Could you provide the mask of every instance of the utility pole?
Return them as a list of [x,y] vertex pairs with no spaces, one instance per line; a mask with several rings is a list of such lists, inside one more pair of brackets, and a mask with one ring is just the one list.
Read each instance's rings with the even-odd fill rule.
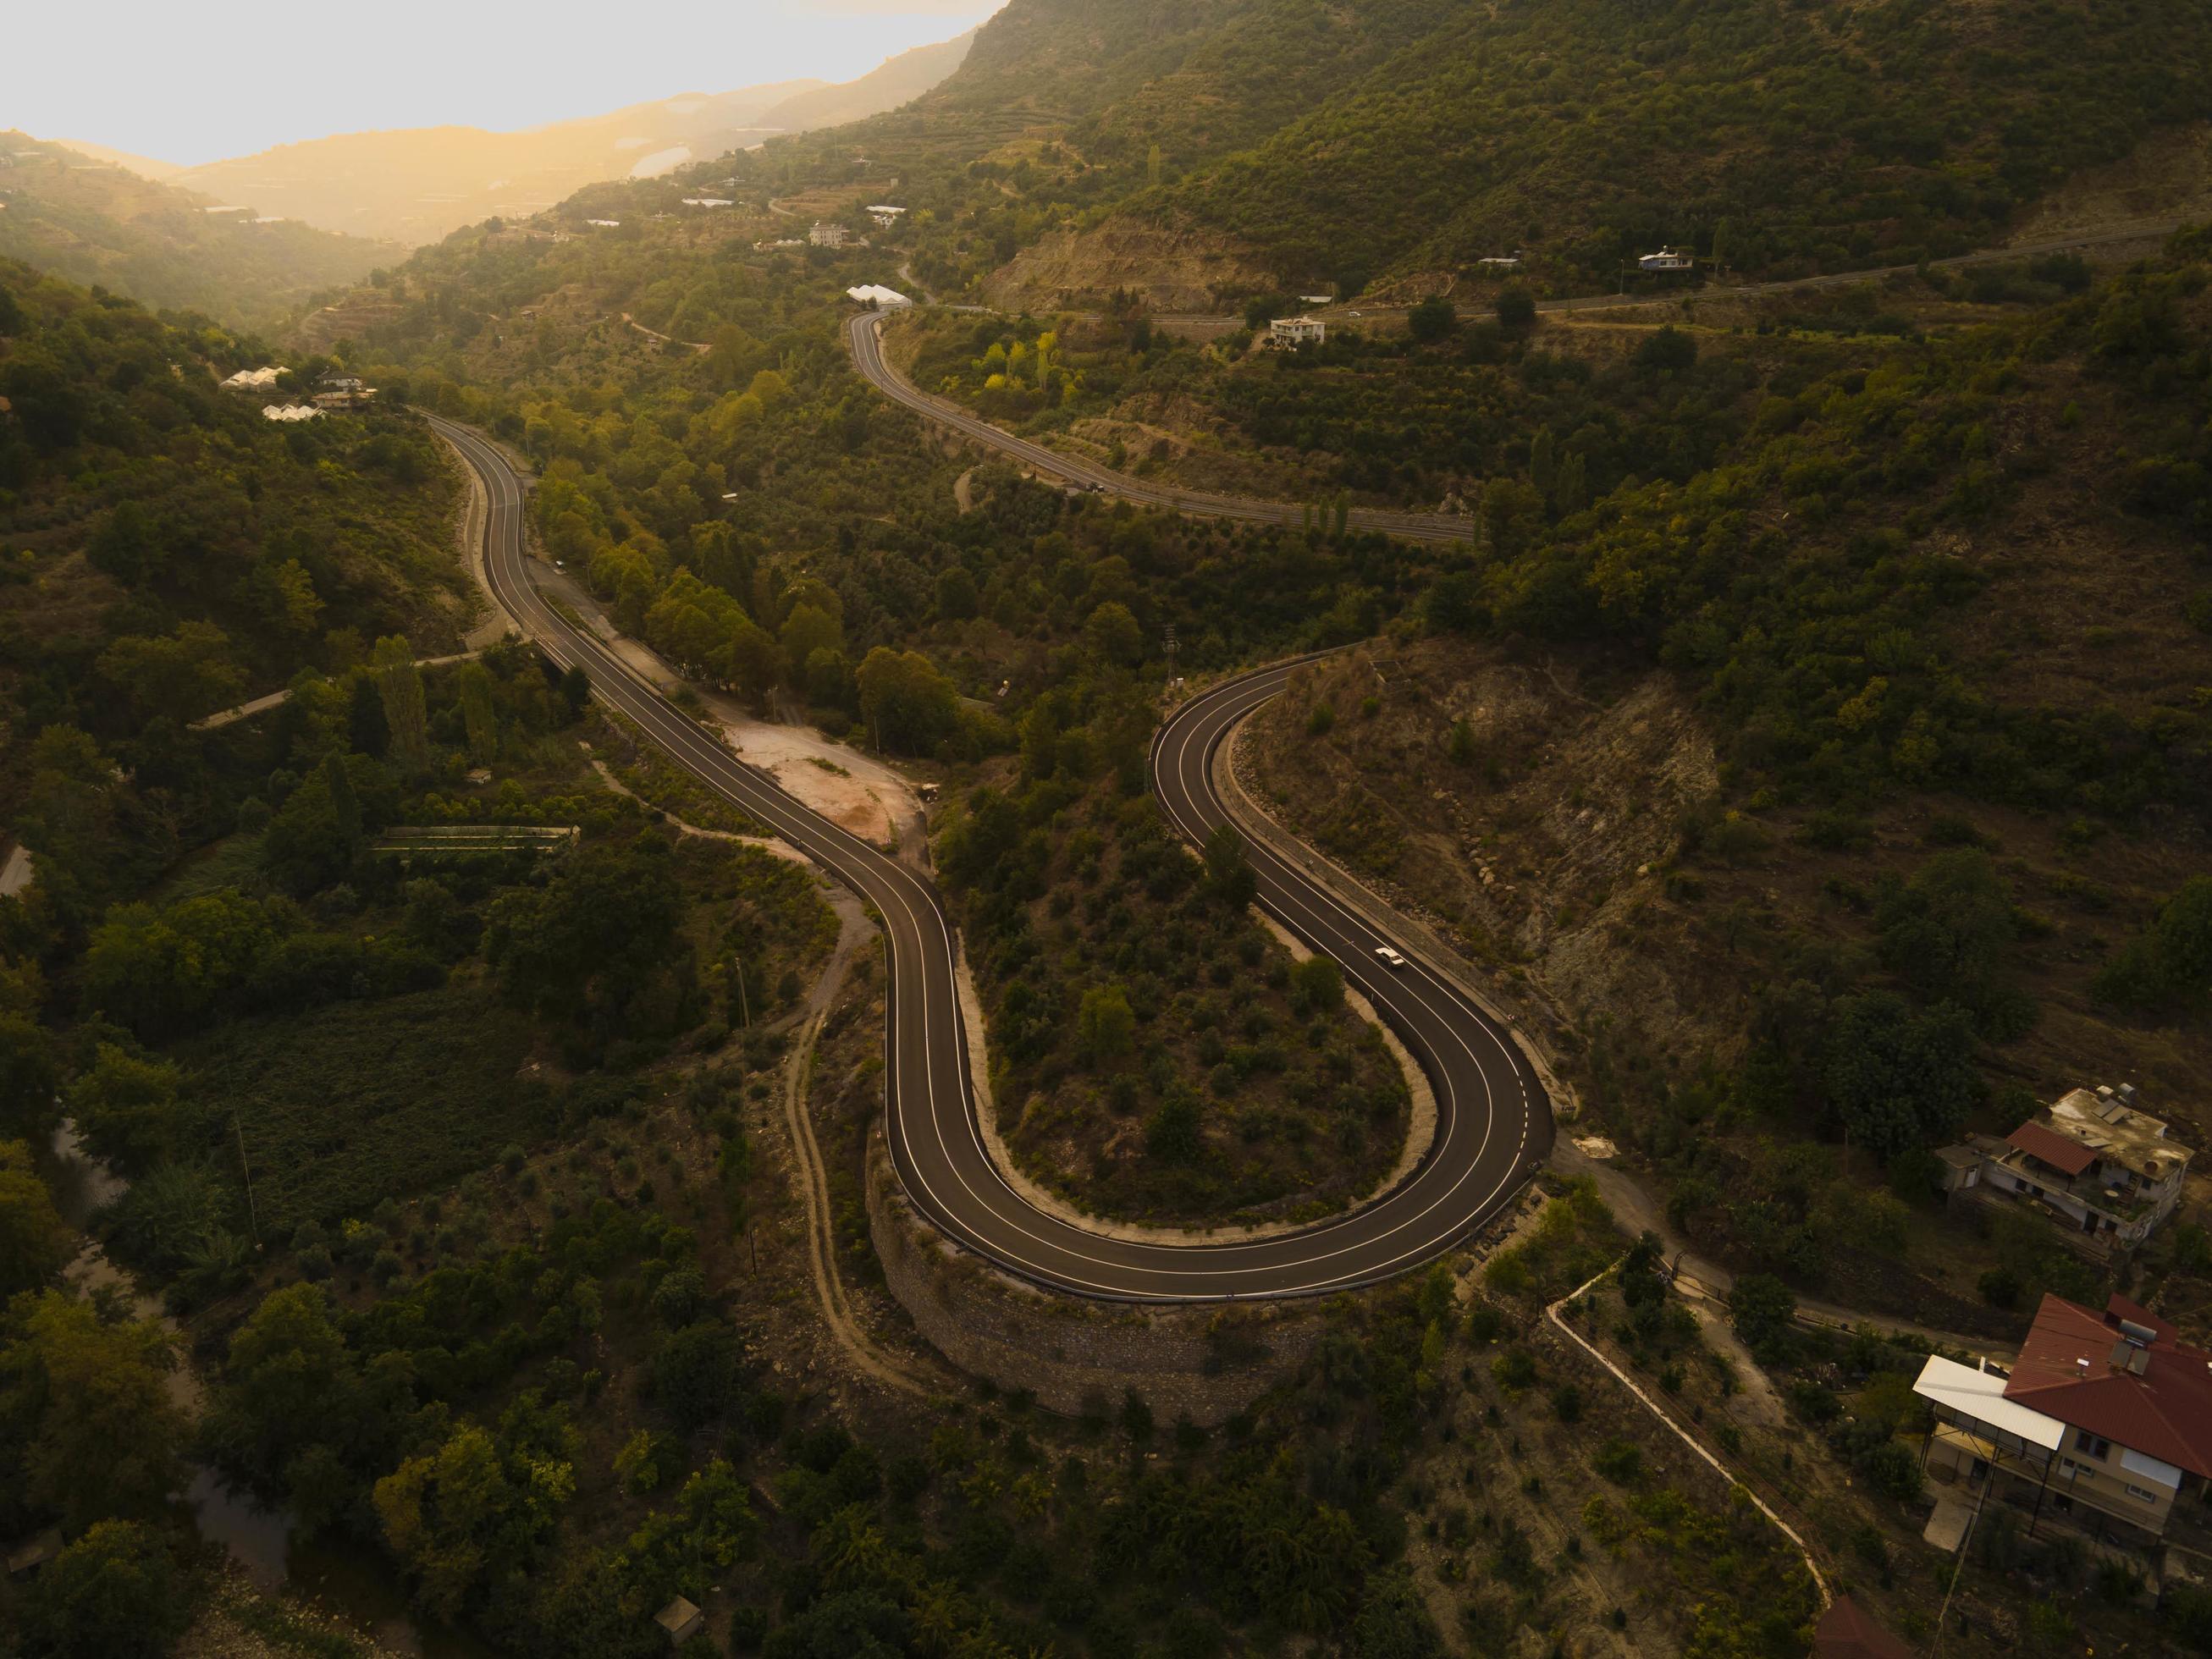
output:
[[261,1246],[258,1227],[258,1208],[252,1194],[250,1169],[240,1119],[234,1104],[231,1113],[241,1162],[241,1170],[249,1206],[249,1222],[257,1251]]
[[1178,642],[1176,625],[1170,623],[1165,625],[1164,640],[1164,648],[1167,659],[1167,679],[1169,686],[1172,687],[1176,680],[1175,665]]

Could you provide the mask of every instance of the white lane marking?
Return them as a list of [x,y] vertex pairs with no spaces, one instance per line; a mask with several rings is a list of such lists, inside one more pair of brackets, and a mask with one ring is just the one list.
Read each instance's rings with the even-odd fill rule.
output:
[[[839,874],[872,898],[876,883],[865,880],[865,876],[891,877],[890,890],[905,917],[918,948],[927,936],[908,896],[909,886],[921,894],[942,932],[946,963],[950,971],[952,961],[949,924],[934,894],[902,866],[881,860],[880,867],[871,867],[872,861],[880,860],[880,855],[838,826],[827,823],[811,813],[781,797],[781,792],[770,789],[735,763],[726,750],[705,739],[690,722],[661,708],[659,698],[647,688],[641,688],[633,673],[598,640],[573,632],[541,603],[536,608],[546,611],[549,624],[547,631],[568,635],[568,641],[582,647],[587,654],[613,672],[610,676],[609,700],[616,702],[611,687],[619,685],[629,696],[618,700],[627,704],[625,712],[638,719],[672,747],[694,751],[684,757],[695,771],[707,772],[708,767],[702,765],[698,751],[703,750],[716,774],[725,774],[728,776],[710,776],[708,781],[749,811],[765,804],[769,809],[762,815],[779,822],[779,829],[795,823],[799,827],[793,840],[804,840],[809,834],[823,838],[845,856],[831,860]],[[1148,1266],[1142,1258],[1163,1250],[1175,1252],[1178,1259],[1192,1259],[1186,1252],[1206,1255],[1250,1249],[1268,1249],[1295,1243],[1310,1235],[1286,1235],[1279,1240],[1251,1241],[1236,1244],[1196,1244],[1190,1246],[1137,1246],[1134,1249],[1118,1252],[1114,1256],[1098,1256],[1036,1235],[1003,1213],[981,1194],[977,1194],[943,1139],[942,1114],[936,1109],[935,1085],[937,1064],[928,976],[925,970],[919,990],[921,1002],[924,1070],[930,1102],[932,1120],[945,1163],[971,1197],[976,1199],[988,1216],[1012,1226],[1014,1231],[1064,1257],[1164,1277],[1223,1277],[1256,1273],[1282,1273],[1360,1250],[1419,1219],[1471,1177],[1479,1165],[1488,1139],[1461,1176],[1446,1193],[1416,1216],[1380,1235],[1317,1256],[1299,1258],[1241,1269],[1177,1269]],[[499,476],[494,477],[471,457],[472,465],[498,488],[498,495],[488,517],[487,542],[494,540],[494,528],[506,511],[520,512],[522,495],[510,469],[495,455],[494,459]],[[1189,1300],[1188,1297],[1161,1292],[1133,1291],[1128,1289],[1081,1280],[1072,1280],[1074,1285],[1138,1300],[1161,1301]],[[1446,1245],[1462,1231],[1468,1221],[1461,1221],[1441,1241],[1431,1241],[1379,1264],[1383,1270],[1395,1270],[1399,1262],[1431,1254],[1437,1249]],[[1020,1201],[981,1146],[971,1109],[969,1113],[970,1136],[981,1166],[992,1175],[1008,1195]],[[1265,1296],[1291,1295],[1333,1287],[1350,1281],[1355,1275],[1346,1274],[1304,1285],[1269,1290],[1255,1293]],[[989,1255],[1002,1255],[1002,1251],[948,1210],[947,1218],[955,1224],[946,1229],[957,1237],[965,1233],[981,1245],[981,1253]],[[955,1065],[959,1071],[963,1107],[970,1104],[964,1050],[964,1030],[955,1030]],[[1438,1018],[1474,1063],[1488,1090],[1490,1082],[1486,1070],[1466,1047],[1464,1037],[1422,997],[1419,999],[1432,1018]],[[512,550],[519,563],[521,557],[519,519],[507,526],[512,532],[500,551]],[[941,1204],[919,1161],[912,1159],[912,1142],[908,1139],[908,1158],[935,1206]],[[1317,890],[1334,908],[1353,919],[1355,926],[1371,932],[1371,925],[1346,910],[1323,890]],[[1024,1261],[1021,1265],[1036,1273],[1053,1279],[1063,1278],[1063,1273],[1040,1262]],[[1066,1232],[1088,1244],[1104,1242],[1061,1224],[1053,1223],[1054,1232]],[[569,653],[551,649],[552,641],[542,639],[538,641],[556,660],[557,665],[566,666],[562,659]],[[1193,729],[1186,724],[1180,734],[1182,755],[1187,755]],[[1529,1122],[1525,1113],[1526,1087],[1522,1082],[1524,1112],[1522,1141],[1524,1147]],[[860,854],[857,868],[848,871],[844,866],[854,852]],[[535,600],[538,597],[525,580],[520,584],[526,599]],[[1500,1041],[1478,1013],[1478,1022],[1496,1043]],[[1028,1208],[1025,1203],[1022,1206],[1024,1214],[1042,1221],[1049,1219]],[[1343,1224],[1324,1224],[1324,1231],[1334,1231],[1335,1226],[1358,1221],[1360,1218],[1352,1218]],[[1478,1215],[1498,1194],[1495,1188],[1474,1213]],[[1297,888],[1278,881],[1274,884],[1294,895]],[[505,605],[507,599],[495,578],[495,592]],[[494,573],[496,559],[487,557],[487,573]],[[512,605],[507,607],[524,621],[522,607]],[[1418,1178],[1402,1191],[1409,1194],[1421,1184]],[[1164,729],[1155,740],[1155,750],[1162,746],[1161,740],[1168,735]],[[1179,828],[1183,828],[1181,814],[1170,810]],[[1238,683],[1231,683],[1208,696],[1229,690]],[[1508,1182],[1518,1170],[1517,1162],[1506,1174]],[[851,853],[836,844],[840,841],[851,843]],[[1486,1131],[1494,1120],[1494,1112],[1486,1115]],[[1310,912],[1304,918],[1310,927],[1316,921]],[[1498,1042],[1510,1061],[1516,1058]],[[732,778],[742,784],[743,788],[732,787]],[[1514,1066],[1517,1082],[1522,1082],[1517,1064]],[[905,1126],[902,1121],[897,1126],[905,1139]],[[1441,1165],[1442,1158],[1433,1158],[1431,1167]],[[878,906],[888,915],[888,908],[878,898]],[[489,453],[489,446],[471,446],[478,448]],[[681,743],[671,739],[680,732]],[[902,1119],[903,1113],[895,1113],[894,1119]],[[1139,1259],[1133,1261],[1123,1259],[1133,1255]],[[1370,1276],[1389,1276],[1385,1271]],[[1443,1079],[1448,1091],[1450,1086],[1448,1077]],[[1438,988],[1455,995],[1440,983]],[[1376,1212],[1372,1210],[1363,1213],[1371,1215]],[[508,574],[512,573],[498,572],[495,574]],[[1194,712],[1187,708],[1185,715]]]

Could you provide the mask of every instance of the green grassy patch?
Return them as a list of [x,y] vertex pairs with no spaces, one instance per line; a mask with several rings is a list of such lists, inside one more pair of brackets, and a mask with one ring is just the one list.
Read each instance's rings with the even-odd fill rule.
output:
[[172,869],[147,896],[155,902],[167,903],[228,888],[257,890],[263,836],[240,833],[229,836],[194,852]]
[[253,1175],[254,1196],[264,1235],[283,1236],[307,1218],[330,1220],[365,1212],[382,1196],[417,1191],[484,1166],[509,1142],[530,1142],[546,1128],[551,1107],[546,1090],[517,1077],[534,1038],[530,1020],[500,1004],[487,988],[465,986],[322,1008],[296,1018],[248,1020],[226,1025],[185,1048],[203,1106],[211,1111],[236,1110]]

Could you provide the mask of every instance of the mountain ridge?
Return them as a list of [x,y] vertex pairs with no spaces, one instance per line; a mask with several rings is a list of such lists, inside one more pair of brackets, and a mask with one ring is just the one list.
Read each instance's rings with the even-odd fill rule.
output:
[[866,74],[845,83],[794,78],[711,94],[685,92],[605,112],[509,131],[459,125],[366,130],[295,142],[246,155],[179,170],[172,182],[229,198],[249,198],[266,209],[324,228],[420,246],[488,217],[521,218],[550,209],[590,185],[623,179],[658,177],[688,164],[742,150],[784,131],[864,117],[918,95],[957,69],[974,33],[896,54]]
[[129,295],[151,308],[197,309],[234,324],[271,326],[322,290],[348,285],[403,253],[395,246],[333,233],[254,211],[219,212],[234,204],[174,183],[153,180],[70,148],[10,131],[0,137],[0,255],[16,258],[81,286],[98,284]]

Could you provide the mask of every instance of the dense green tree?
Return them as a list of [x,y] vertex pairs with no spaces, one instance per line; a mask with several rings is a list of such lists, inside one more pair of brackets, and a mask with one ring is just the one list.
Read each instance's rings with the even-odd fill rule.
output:
[[97,672],[120,692],[131,709],[142,719],[164,714],[190,717],[210,712],[234,700],[244,685],[244,673],[232,656],[229,636],[210,623],[192,621],[181,623],[173,635],[164,637],[126,637],[115,641],[98,657]]
[[1429,343],[1449,337],[1458,331],[1457,311],[1449,301],[1439,295],[1430,295],[1414,305],[1407,313],[1408,331],[1416,342]]
[[1143,656],[1143,634],[1129,608],[1115,600],[1097,605],[1085,623],[1084,633],[1085,645],[1098,661],[1122,667],[1134,666]]
[[1975,1042],[1972,1019],[1958,1005],[1946,1003],[1917,1012],[1895,994],[1873,991],[1838,1003],[1829,1037],[1824,1080],[1836,1117],[1851,1141],[1885,1158],[1952,1136],[1980,1095],[1981,1084],[1973,1063]]
[[392,759],[408,775],[416,776],[428,769],[429,755],[425,697],[420,671],[415,665],[412,646],[404,635],[380,637],[374,648],[371,669],[383,707]]
[[51,1290],[17,1300],[9,1310],[0,1360],[0,1448],[17,1490],[30,1504],[60,1514],[65,1528],[78,1530],[105,1516],[155,1516],[180,1482],[179,1455],[189,1425],[170,1392],[167,1379],[176,1363],[172,1337],[153,1322],[104,1322],[91,1305]]
[[1964,1006],[2011,1036],[2014,1024],[2007,973],[2009,950],[2017,934],[2014,905],[1992,859],[1979,848],[1954,848],[1933,855],[1905,884],[1886,893],[1875,913],[1882,962],[1927,1001],[1948,1000]]
[[373,1440],[372,1413],[360,1385],[357,1364],[336,1322],[328,1297],[319,1286],[302,1283],[270,1292],[233,1336],[219,1387],[214,1391],[201,1437],[224,1469],[269,1498],[282,1499],[310,1532],[337,1518],[333,1500],[343,1493],[319,1477],[339,1455],[332,1449]]
[[1767,1273],[1740,1274],[1729,1294],[1729,1304],[1733,1328],[1764,1364],[1771,1364],[1788,1345],[1796,1306],[1795,1297],[1782,1281]]
[[494,700],[494,683],[490,672],[479,661],[462,664],[455,672],[455,690],[463,716],[468,757],[474,763],[484,766],[498,757],[499,720]]
[[264,957],[276,940],[276,931],[263,905],[228,888],[157,908],[148,904],[118,906],[93,933],[84,957],[84,986],[89,1003],[145,1035],[167,1034],[209,1011],[220,998],[242,983]]
[[802,604],[794,606],[782,624],[779,635],[790,678],[795,685],[804,686],[806,664],[813,653],[818,650],[840,653],[843,645],[842,627],[836,617],[816,605]]
[[1356,1659],[1438,1659],[1448,1651],[1420,1594],[1408,1575],[1400,1571],[1370,1578],[1352,1626],[1351,1650]]
[[1332,958],[1315,955],[1291,965],[1290,993],[1293,1006],[1304,1013],[1328,1013],[1341,1007],[1344,1000],[1343,971]]
[[588,1006],[618,1007],[669,962],[683,911],[683,897],[665,840],[645,834],[623,845],[587,845],[566,861],[543,889],[513,889],[491,906],[483,949],[512,997],[550,1018],[572,1017]]
[[739,1355],[736,1335],[719,1320],[710,1318],[694,1322],[665,1337],[653,1364],[653,1398],[687,1434],[717,1418],[729,1407],[735,1396]]
[[382,697],[374,676],[357,672],[348,680],[347,750],[372,757],[380,757],[387,752],[390,740],[389,727],[385,716]]
[[72,1082],[65,1094],[67,1109],[87,1144],[99,1156],[126,1171],[143,1172],[175,1153],[181,1143],[185,1126],[179,1100],[183,1075],[173,1062],[137,1056],[110,1042],[99,1045],[94,1064]]
[[49,1283],[76,1254],[77,1240],[58,1212],[27,1145],[20,1141],[0,1141],[0,1304],[22,1291],[35,1290]]
[[484,1429],[464,1424],[433,1450],[409,1459],[374,1486],[373,1504],[387,1543],[406,1568],[423,1607],[450,1620],[485,1586],[531,1567],[574,1489],[574,1472],[568,1462],[522,1450],[506,1455]]
[[870,651],[856,672],[862,715],[872,741],[890,753],[929,754],[956,734],[959,723],[957,696],[952,684],[920,652],[896,652],[880,646]]
[[0,1010],[0,1136],[43,1144],[59,1120],[59,1109],[56,1097],[58,1073],[51,1035],[27,1013]]
[[1078,1045],[1086,1061],[1095,1066],[1108,1066],[1127,1054],[1134,1040],[1135,1019],[1124,989],[1118,983],[1089,988],[1084,993],[1078,1012]]
[[1203,851],[1208,892],[1218,903],[1241,912],[1256,898],[1257,879],[1246,853],[1243,839],[1234,827],[1224,823],[1209,834]]
[[136,585],[159,574],[167,556],[161,530],[143,502],[127,499],[118,503],[93,537],[87,549],[87,559],[94,568],[125,585]]
[[1196,1095],[1178,1084],[1170,1089],[1146,1124],[1146,1149],[1153,1157],[1170,1163],[1188,1163],[1195,1159],[1203,1147],[1203,1111]]
[[27,1652],[39,1659],[161,1659],[191,1625],[194,1610],[194,1586],[179,1568],[164,1536],[154,1528],[131,1521],[110,1519],[94,1523],[41,1571],[23,1599],[21,1626]]
[[2098,975],[2093,988],[2099,1000],[2111,1006],[2145,1012],[2201,1006],[2212,983],[2212,877],[2195,877],[2187,881],[2160,909],[2151,927],[2127,942]]

